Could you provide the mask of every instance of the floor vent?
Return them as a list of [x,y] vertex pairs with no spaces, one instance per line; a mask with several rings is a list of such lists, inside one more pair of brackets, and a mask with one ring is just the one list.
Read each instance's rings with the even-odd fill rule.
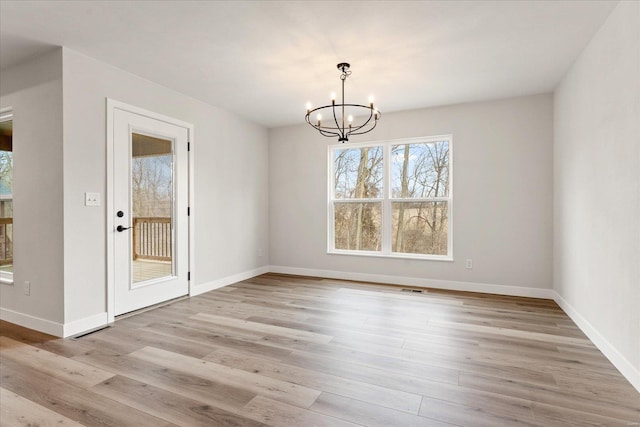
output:
[[413,289],[411,289],[403,288],[402,291],[403,292],[419,293],[423,293],[423,290]]
[[70,338],[73,340],[76,340],[87,336],[97,332],[101,331],[105,329],[110,328],[110,326],[105,326],[82,334]]

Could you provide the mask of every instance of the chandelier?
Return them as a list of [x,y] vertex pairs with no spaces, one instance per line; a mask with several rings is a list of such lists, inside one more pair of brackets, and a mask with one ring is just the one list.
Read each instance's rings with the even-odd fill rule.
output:
[[[326,105],[312,109],[311,103],[307,104],[305,120],[310,125],[320,132],[321,135],[328,137],[338,137],[338,141],[343,143],[348,141],[348,137],[352,135],[359,135],[367,133],[373,130],[376,126],[378,121],[381,116],[381,112],[374,107],[373,97],[369,97],[369,106],[357,104],[347,104],[344,100],[344,87],[346,78],[351,74],[349,63],[340,63],[336,66],[341,72],[340,78],[342,82],[342,96],[341,103],[336,103],[336,99],[335,93],[331,93],[331,105]],[[328,124],[323,124],[322,113],[326,113],[329,117]],[[354,116],[360,117],[359,121],[354,124]],[[314,122],[311,117],[313,113],[317,113]]]

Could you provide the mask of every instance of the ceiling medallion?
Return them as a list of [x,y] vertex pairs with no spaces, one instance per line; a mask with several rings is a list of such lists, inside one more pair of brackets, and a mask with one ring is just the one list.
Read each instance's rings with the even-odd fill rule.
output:
[[[348,141],[348,137],[352,135],[359,135],[367,133],[373,130],[376,126],[378,121],[381,116],[381,112],[374,106],[373,97],[369,97],[369,106],[357,104],[349,104],[345,103],[344,90],[345,80],[351,74],[349,63],[341,63],[336,66],[341,72],[340,78],[342,82],[342,96],[341,103],[336,103],[336,99],[335,93],[331,93],[331,104],[312,109],[311,103],[307,104],[305,120],[310,125],[320,132],[321,135],[328,137],[338,137],[338,141],[343,143]],[[328,124],[323,124],[322,117],[322,113],[326,113],[329,117]],[[312,121],[311,115],[316,112],[316,121]],[[354,124],[354,116],[360,117],[359,121]]]

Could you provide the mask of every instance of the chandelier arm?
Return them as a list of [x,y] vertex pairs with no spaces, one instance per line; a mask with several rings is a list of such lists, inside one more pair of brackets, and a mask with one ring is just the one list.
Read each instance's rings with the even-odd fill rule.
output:
[[373,116],[373,110],[371,109],[369,118],[361,125],[354,127],[352,132],[348,133],[351,134],[356,135],[359,133],[355,133],[359,130],[363,128],[368,125],[371,120],[371,119]]
[[[353,127],[351,132],[347,132],[346,129],[342,129],[337,122],[337,116],[334,112],[336,105],[342,108],[343,104],[327,105],[321,106],[309,111],[309,113],[305,115],[306,122],[317,130],[324,130],[325,132],[334,131],[334,136],[342,137],[349,135],[358,135],[366,132],[356,132],[359,130],[369,125],[374,115],[373,111],[377,112],[378,117],[381,117],[381,112],[364,105],[358,104],[344,104],[345,107],[354,107],[368,110],[370,114],[367,120],[362,124]],[[334,122],[336,122],[336,127],[318,125],[311,122],[311,117],[312,113],[330,108],[331,108],[334,115]]]
[[326,131],[316,128],[320,133],[322,136],[329,137],[333,137],[338,136],[336,137],[340,137],[342,136],[338,133],[334,132]]
[[348,134],[350,135],[360,135],[365,134],[372,131],[377,125],[377,120],[368,130],[361,132],[354,132]]
[[336,132],[332,130],[334,128],[326,127],[319,127],[315,125],[311,124],[311,126],[320,132],[324,136],[336,136],[341,137],[340,133]]
[[328,127],[318,126],[312,123],[306,118],[307,123],[320,132],[323,136],[330,137],[339,136],[337,137],[341,137],[343,136],[339,133],[335,132],[332,130],[334,128]]

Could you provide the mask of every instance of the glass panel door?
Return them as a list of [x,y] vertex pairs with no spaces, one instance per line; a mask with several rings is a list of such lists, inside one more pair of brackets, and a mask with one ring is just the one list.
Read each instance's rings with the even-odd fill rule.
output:
[[113,173],[112,178],[113,204],[112,208],[113,228],[113,312],[115,316],[185,295],[189,293],[188,210],[188,128],[149,116],[116,108],[113,114]]

